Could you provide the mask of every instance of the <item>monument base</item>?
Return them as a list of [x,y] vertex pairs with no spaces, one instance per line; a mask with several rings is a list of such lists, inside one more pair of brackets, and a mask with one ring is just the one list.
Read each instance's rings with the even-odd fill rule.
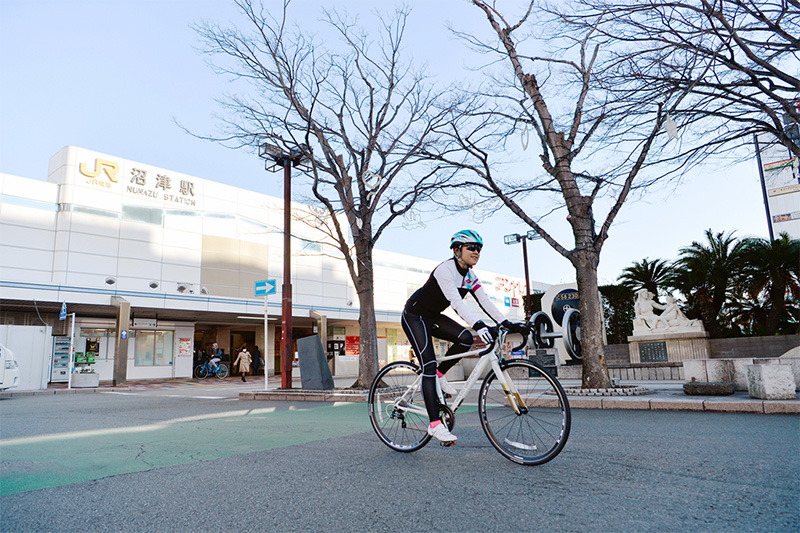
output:
[[687,359],[708,359],[710,354],[708,337],[706,332],[680,332],[659,334],[637,335],[628,337],[630,359],[630,363],[680,362]]

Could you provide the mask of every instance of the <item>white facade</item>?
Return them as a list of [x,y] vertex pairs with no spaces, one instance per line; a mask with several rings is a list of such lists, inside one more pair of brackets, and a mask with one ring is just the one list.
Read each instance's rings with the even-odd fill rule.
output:
[[[63,302],[78,315],[78,352],[87,338],[100,338],[101,347],[95,367],[103,381],[113,378],[114,335],[102,336],[115,328],[112,297],[129,301],[133,312],[127,378],[136,379],[191,376],[193,354],[203,330],[202,345],[214,340],[230,351],[236,331],[253,331],[250,342],[264,346],[263,325],[254,320],[264,315],[264,298],[254,296],[255,281],[276,278],[278,293],[269,297],[268,315],[276,320],[267,351],[268,368],[275,369],[274,339],[280,334],[280,313],[283,254],[283,200],[261,194],[76,147],[65,147],[51,159],[47,182],[0,174],[0,306],[0,324],[9,310],[39,312],[42,305],[51,311]],[[312,328],[311,311],[324,315],[340,337],[358,337],[358,299],[343,260],[335,258],[324,233],[296,219],[292,222],[293,315],[301,328]],[[423,283],[438,262],[376,249],[375,254],[375,305],[382,350],[391,354],[408,346],[399,323],[400,313],[409,294]],[[477,270],[487,293],[510,318],[523,319],[524,280]],[[357,373],[357,358],[349,351],[336,366],[337,375]],[[151,340],[151,332],[171,332],[159,337],[151,354],[135,347]],[[309,215],[309,208],[295,203],[292,216],[297,219]],[[172,342],[171,356],[167,359],[159,343]],[[532,283],[532,292],[543,291],[547,285]]]

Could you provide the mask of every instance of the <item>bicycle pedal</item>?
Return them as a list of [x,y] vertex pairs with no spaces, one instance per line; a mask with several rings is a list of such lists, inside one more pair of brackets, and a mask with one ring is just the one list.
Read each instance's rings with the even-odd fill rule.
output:
[[440,441],[440,446],[445,447],[453,447],[456,443],[456,441]]

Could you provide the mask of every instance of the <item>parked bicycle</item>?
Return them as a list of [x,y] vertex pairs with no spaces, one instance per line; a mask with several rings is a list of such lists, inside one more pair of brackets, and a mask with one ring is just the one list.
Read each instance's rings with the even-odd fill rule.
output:
[[[537,363],[524,359],[506,359],[501,352],[508,331],[499,325],[492,329],[496,340],[488,347],[444,358],[439,361],[475,355],[482,356],[449,407],[437,381],[441,419],[451,431],[455,425],[455,414],[484,371],[489,370],[481,384],[478,396],[478,413],[483,430],[491,443],[503,456],[516,463],[526,465],[538,465],[548,462],[558,455],[566,443],[570,432],[571,414],[566,394],[558,380]],[[413,452],[425,446],[432,439],[427,430],[429,421],[422,394],[422,381],[421,368],[412,361],[399,361],[388,364],[379,371],[371,386],[368,397],[370,421],[380,440],[394,450],[401,452]],[[512,352],[522,349],[527,342],[527,334],[521,345],[513,348]]]
[[219,379],[225,379],[230,375],[230,371],[228,365],[224,363],[217,363],[213,366],[208,357],[203,363],[195,366],[194,371],[194,377],[198,379],[204,379],[210,375],[214,375]]

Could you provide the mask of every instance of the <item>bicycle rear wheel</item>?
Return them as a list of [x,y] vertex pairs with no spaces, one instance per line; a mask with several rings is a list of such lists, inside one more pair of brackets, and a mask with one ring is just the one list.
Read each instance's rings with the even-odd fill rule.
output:
[[526,360],[511,360],[500,364],[505,374],[519,394],[524,406],[518,415],[512,407],[494,371],[490,371],[484,380],[480,390],[478,405],[482,427],[493,446],[504,456],[514,462],[525,465],[538,465],[548,462],[560,453],[566,443],[570,431],[571,415],[567,397],[559,382],[538,365]]
[[226,363],[219,363],[217,368],[215,372],[216,377],[219,379],[224,379],[228,377],[230,373],[229,368]]
[[389,364],[379,371],[371,386],[368,397],[369,414],[371,423],[376,433],[382,442],[394,450],[402,452],[412,452],[425,446],[431,439],[426,430],[429,424],[421,389],[421,370],[416,364],[404,361]]

